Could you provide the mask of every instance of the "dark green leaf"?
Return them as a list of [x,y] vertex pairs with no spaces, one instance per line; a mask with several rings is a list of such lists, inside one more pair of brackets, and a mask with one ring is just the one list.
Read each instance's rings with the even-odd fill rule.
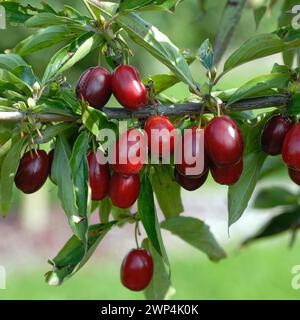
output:
[[107,197],[100,201],[99,212],[100,221],[103,225],[104,224],[109,222],[109,216],[111,212],[112,206],[109,198]]
[[63,25],[61,24],[70,25],[78,25],[78,21],[69,18],[64,16],[59,16],[52,13],[40,13],[36,15],[35,15],[26,21],[26,26],[29,28],[41,28],[50,26],[55,25]]
[[292,96],[292,98],[291,102],[287,107],[287,113],[291,116],[296,116],[300,114],[300,93],[297,93]]
[[261,21],[265,14],[267,10],[267,7],[265,6],[261,6],[259,7],[254,9],[254,16],[256,27],[257,30],[259,26]]
[[286,168],[282,160],[282,156],[281,155],[279,156],[273,157],[268,157],[265,162],[262,168],[260,175],[260,179],[263,179],[268,177],[274,174],[274,173],[278,173],[280,171],[286,170]]
[[25,95],[32,96],[32,90],[29,85],[20,79],[12,73],[4,69],[0,69],[0,87],[1,85],[5,85],[9,86],[7,88],[11,87],[13,91],[15,89],[16,91],[20,93],[24,93]]
[[179,185],[175,182],[173,168],[168,165],[154,165],[155,173],[151,177],[151,181],[153,189],[160,207],[163,213],[166,218],[172,217],[180,215],[184,210],[181,199],[181,189]]
[[218,261],[226,257],[226,253],[224,251],[219,245],[210,231],[209,227],[202,221],[198,219],[191,217],[187,217],[181,216],[179,217],[174,217],[167,219],[161,223],[161,227],[169,231],[191,245],[196,248],[203,252],[208,256],[210,260],[214,261]]
[[206,39],[202,44],[200,48],[196,57],[196,58],[200,60],[201,63],[209,72],[213,67],[214,53],[210,42],[209,39]]
[[38,144],[42,144],[50,142],[53,139],[57,136],[62,133],[66,130],[70,129],[74,124],[70,123],[58,123],[60,124],[52,125],[48,125],[46,129],[42,131],[42,138],[38,137],[35,139],[35,143]]
[[32,67],[27,65],[23,65],[15,68],[12,72],[15,75],[29,86],[31,87],[37,82],[37,78],[35,76]]
[[5,69],[9,71],[12,71],[18,67],[27,65],[27,64],[23,59],[23,58],[15,54],[0,54],[0,68]]

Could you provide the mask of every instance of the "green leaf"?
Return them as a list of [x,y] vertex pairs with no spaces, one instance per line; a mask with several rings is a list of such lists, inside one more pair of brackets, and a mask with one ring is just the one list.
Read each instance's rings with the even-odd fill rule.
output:
[[[141,18],[141,17],[134,13],[129,13],[127,14],[118,16],[115,21],[120,27],[124,29],[132,40],[139,45],[144,48],[157,59],[165,65],[182,81],[190,86],[195,87],[191,72],[187,63],[177,47],[173,44],[167,36],[162,33],[155,27]],[[111,2],[101,2],[88,0],[89,2],[97,6],[104,15],[110,18],[115,14],[118,6]]]
[[84,245],[76,236],[72,236],[62,249],[54,259],[48,262],[53,265],[53,270],[46,273],[45,278],[46,282],[50,285],[61,285],[64,281],[72,276],[81,269],[84,265],[89,259],[96,249],[104,237],[111,228],[115,223],[114,222],[104,225],[103,224],[93,225],[89,227],[88,236],[88,247],[86,252]]
[[154,203],[153,191],[148,176],[144,173],[142,180],[140,193],[138,199],[138,215],[142,222],[148,237],[156,251],[162,256],[164,256],[164,250],[161,237],[160,226],[158,221]]
[[206,39],[202,44],[200,48],[196,57],[206,69],[210,71],[213,67],[214,53],[210,42],[209,39]]
[[82,59],[88,54],[96,48],[101,46],[104,42],[102,35],[98,34],[94,34],[93,32],[88,32],[83,35],[66,46],[57,52],[51,59],[47,67],[43,77],[42,83],[45,84],[53,79],[73,66]]
[[287,189],[283,187],[275,186],[270,187],[272,188],[265,188],[261,190],[260,191],[256,197],[254,201],[253,207],[257,209],[268,209],[280,206],[286,206],[297,205],[298,201],[298,196]]
[[287,107],[287,111],[288,115],[292,116],[296,116],[300,114],[300,93],[297,93],[293,95],[290,103]]
[[268,177],[273,175],[275,173],[286,170],[286,166],[284,164],[282,160],[282,156],[280,155],[281,156],[276,156],[268,157],[265,162],[262,168],[260,175],[260,180]]
[[69,161],[71,156],[71,148],[67,140],[67,134],[60,134],[57,138],[55,146],[55,153],[51,171],[51,175],[53,179],[58,185],[58,196],[61,202],[62,207],[64,210],[68,218],[68,221],[73,232],[84,244],[86,241],[87,219],[79,215],[77,206],[76,205],[76,196],[72,179],[72,173]]
[[179,3],[183,1],[184,0],[122,0],[120,3],[119,8],[120,12],[124,11],[128,12],[129,11],[135,11],[154,10],[159,10],[174,11],[179,4]]
[[70,25],[78,25],[79,23],[75,20],[68,17],[60,16],[56,15],[52,13],[47,13],[43,12],[45,13],[40,13],[35,15],[26,21],[25,25],[29,28],[43,28],[54,25],[63,25],[61,24]]
[[181,217],[174,217],[167,219],[161,223],[161,227],[169,231],[194,247],[199,250],[206,254],[210,260],[216,262],[226,257],[226,253],[224,251],[219,245],[210,231],[209,227],[202,221],[198,219],[191,217],[179,216]]
[[257,30],[259,26],[261,21],[265,14],[267,10],[267,6],[261,6],[255,9],[254,10],[254,16],[256,27]]
[[151,181],[153,189],[160,207],[163,213],[166,218],[172,217],[180,215],[184,210],[181,199],[181,189],[179,185],[175,182],[174,177],[173,168],[168,165],[154,165],[155,173],[151,177]]
[[224,67],[224,71],[227,72],[232,69],[242,64],[249,62],[253,60],[271,55],[280,52],[298,47],[300,44],[299,34],[291,34],[290,37],[285,36],[283,39],[278,35],[274,33],[268,34],[261,34],[253,37],[248,40],[238,49],[232,53],[225,63]]
[[18,55],[14,54],[0,54],[0,68],[5,69],[9,71],[12,71],[18,67],[27,65],[27,64],[23,58]]
[[219,63],[228,46],[229,46],[235,30],[239,23],[246,0],[238,0],[233,2],[228,0],[224,9],[221,20],[219,26],[214,49],[215,52],[214,63],[217,64]]
[[1,210],[3,214],[7,214],[9,210],[11,202],[13,186],[14,184],[14,180],[19,164],[23,147],[25,143],[26,139],[21,139],[18,135],[12,139],[12,145],[10,149],[6,155],[2,163],[1,171],[0,186],[0,198]]
[[32,67],[27,65],[23,65],[15,68],[12,72],[15,75],[29,86],[32,87],[37,81],[37,79],[35,75],[34,74]]
[[89,147],[90,136],[88,132],[84,131],[77,138],[73,147],[72,153],[70,161],[70,165],[73,183],[75,190],[76,205],[77,205],[79,215],[84,219],[83,224],[87,225],[86,226],[86,233],[88,229],[88,182],[89,176],[88,167],[87,154]]
[[286,212],[280,214],[272,218],[262,229],[259,233],[252,237],[251,237],[244,241],[244,245],[249,243],[255,240],[276,235],[286,231],[292,231],[299,228],[300,224],[300,208],[298,205],[297,207]]
[[109,197],[107,197],[100,201],[99,212],[100,221],[103,225],[104,224],[109,222],[109,216],[111,212],[112,206]]
[[50,26],[44,29],[42,29],[22,41],[15,47],[14,52],[19,55],[24,56],[31,54],[42,49],[50,47],[65,40],[69,40],[76,37],[84,32],[81,28],[77,28],[63,25],[57,26]]
[[143,247],[150,252],[153,259],[154,265],[154,270],[152,279],[150,283],[144,291],[145,296],[147,300],[161,300],[170,299],[174,295],[176,291],[172,286],[168,270],[168,268],[165,264],[163,259],[157,252],[153,247],[148,239],[145,239],[142,244],[142,248]]
[[20,79],[12,73],[4,69],[0,69],[0,86],[3,85],[7,85],[8,90],[10,87],[11,89],[29,96],[32,96],[32,90],[29,85]]
[[42,131],[42,139],[41,137],[37,137],[35,140],[35,143],[38,144],[43,144],[48,143],[57,136],[70,128],[75,125],[72,123],[58,123],[60,124],[52,125],[48,125],[45,130]]
[[148,84],[149,80],[152,80],[154,84],[154,88],[155,94],[158,94],[166,90],[179,82],[178,78],[174,75],[170,74],[157,74],[159,75],[150,76],[150,77],[143,80],[143,82],[146,86]]
[[91,107],[85,106],[83,107],[82,120],[82,121],[85,126],[93,135],[98,136],[99,132],[100,128],[101,130],[107,122],[107,116],[101,111]]
[[279,88],[283,89],[286,88],[288,83],[290,79],[290,75],[287,73],[270,73],[272,74],[263,75],[255,78],[249,81],[239,88],[230,98],[227,103],[229,106],[235,102],[248,97],[253,97],[257,94],[264,90],[275,88]]

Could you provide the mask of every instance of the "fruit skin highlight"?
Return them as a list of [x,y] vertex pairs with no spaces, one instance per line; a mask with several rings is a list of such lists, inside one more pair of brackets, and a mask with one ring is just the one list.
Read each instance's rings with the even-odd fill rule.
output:
[[149,284],[152,278],[154,265],[153,264],[153,260],[150,254],[147,250],[141,248],[139,249],[134,249],[129,252],[125,257],[121,266],[121,281],[124,286],[129,289],[135,291],[140,291],[145,289]]

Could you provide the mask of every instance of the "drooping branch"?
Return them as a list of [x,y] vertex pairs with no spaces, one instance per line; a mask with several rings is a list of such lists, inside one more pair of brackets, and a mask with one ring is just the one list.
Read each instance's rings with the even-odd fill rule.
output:
[[[185,115],[190,116],[199,114],[202,108],[202,102],[197,103],[190,103],[166,105],[162,104],[157,106],[153,106],[145,108],[133,113],[123,108],[113,108],[107,107],[103,108],[103,112],[107,115],[109,119],[116,119],[118,120],[134,118],[140,119],[144,119],[152,115],[159,114],[169,116],[183,116]],[[290,95],[276,95],[274,96],[266,96],[255,98],[244,99],[229,106],[225,104],[221,106],[224,112],[226,113],[234,111],[242,111],[267,108],[270,107],[282,107],[288,104],[290,100]],[[73,122],[78,120],[78,117],[68,116],[53,114],[46,114],[38,113],[34,115],[36,120],[44,123],[51,122]],[[0,122],[16,122],[26,120],[27,114],[15,110],[15,112],[0,112]],[[206,114],[211,110],[204,110]]]

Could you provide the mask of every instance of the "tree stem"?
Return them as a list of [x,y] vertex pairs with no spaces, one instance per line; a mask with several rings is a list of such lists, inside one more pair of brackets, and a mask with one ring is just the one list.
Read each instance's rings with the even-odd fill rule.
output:
[[[152,115],[161,114],[159,115],[174,116],[190,116],[199,115],[203,106],[202,101],[198,103],[190,103],[166,105],[161,104],[154,107],[150,106],[135,112],[131,112],[123,108],[114,108],[104,107],[102,111],[107,115],[109,119],[123,120],[126,119],[145,119]],[[228,106],[224,103],[221,107],[221,112],[226,113],[237,111],[243,111],[268,108],[269,107],[281,107],[286,106],[290,100],[290,95],[277,95],[275,96],[268,96],[245,99],[232,104],[233,105]],[[40,114],[38,113],[33,115],[37,121],[46,123],[49,122],[74,122],[80,119],[78,116],[66,116],[54,114]],[[17,122],[26,120],[28,114],[17,111],[11,112],[0,112],[0,122]],[[211,111],[205,108],[204,113],[211,113]]]

